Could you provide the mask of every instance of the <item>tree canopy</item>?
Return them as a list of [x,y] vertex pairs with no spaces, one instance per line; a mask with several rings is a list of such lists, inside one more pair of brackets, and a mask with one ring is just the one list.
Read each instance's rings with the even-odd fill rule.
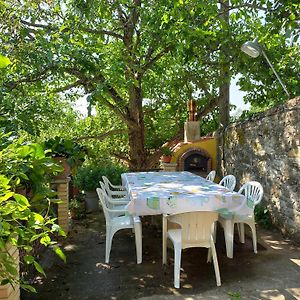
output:
[[50,1],[6,1],[1,3],[1,38],[0,52],[11,60],[9,67],[1,70],[1,112],[3,123],[9,121],[11,125],[38,134],[45,128],[53,127],[53,122],[59,128],[64,123],[77,122],[69,103],[86,94],[90,107],[97,107],[97,117],[79,122],[82,126],[70,133],[103,138],[113,134],[115,138],[110,138],[108,147],[114,155],[127,162],[131,169],[141,169],[153,167],[161,154],[161,145],[181,138],[183,125],[186,118],[186,101],[192,98],[197,100],[199,110],[198,116],[203,122],[203,127],[215,131],[220,121],[225,127],[228,121],[230,77],[242,73],[239,83],[243,90],[248,92],[245,99],[255,107],[264,108],[286,99],[284,92],[263,58],[252,59],[239,50],[244,42],[257,36],[286,84],[291,95],[299,95],[299,6],[298,1],[205,1],[185,0],[144,1],[140,0]]

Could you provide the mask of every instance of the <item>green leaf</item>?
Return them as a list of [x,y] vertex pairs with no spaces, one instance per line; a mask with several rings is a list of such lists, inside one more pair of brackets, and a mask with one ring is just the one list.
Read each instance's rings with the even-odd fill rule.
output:
[[39,263],[35,261],[33,262],[35,267],[38,272],[42,274],[46,277],[46,275],[43,269]]
[[66,257],[62,250],[58,247],[56,247],[58,246],[54,247],[54,250],[57,255],[66,263]]
[[11,65],[11,61],[9,60],[10,59],[0,54],[0,68],[4,68],[8,66],[10,63]]
[[0,198],[0,202],[5,201],[9,199],[13,196],[14,196],[14,193],[12,192],[8,192],[6,193],[2,196]]
[[24,261],[28,264],[30,264],[34,262],[35,260],[33,256],[29,255],[25,255],[24,257]]
[[33,293],[37,293],[36,289],[30,285],[21,283],[21,285],[20,283],[21,288],[25,290]]
[[44,219],[43,216],[37,213],[33,213],[35,222],[38,224],[43,224],[44,223]]
[[47,235],[45,236],[40,239],[40,243],[46,246],[50,244],[51,240],[51,238]]
[[18,203],[22,206],[29,207],[30,205],[26,197],[20,194],[16,194],[15,192],[14,197]]
[[0,284],[1,285],[5,285],[11,282],[10,281],[9,279],[3,279]]

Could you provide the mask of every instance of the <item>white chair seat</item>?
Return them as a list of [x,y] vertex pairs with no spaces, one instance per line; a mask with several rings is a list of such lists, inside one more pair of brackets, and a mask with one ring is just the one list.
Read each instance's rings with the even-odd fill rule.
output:
[[125,228],[127,225],[127,228],[133,228],[134,226],[132,217],[128,216],[119,216],[112,219],[111,224],[113,226],[122,226],[120,227]]

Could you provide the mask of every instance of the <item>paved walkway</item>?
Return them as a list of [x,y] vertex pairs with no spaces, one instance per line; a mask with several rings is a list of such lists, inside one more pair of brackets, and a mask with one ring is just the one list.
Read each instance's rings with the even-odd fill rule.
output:
[[218,232],[217,248],[222,284],[221,288],[216,286],[213,264],[206,264],[206,249],[186,249],[182,256],[181,289],[177,290],[173,288],[173,250],[168,250],[168,266],[161,266],[161,232],[147,222],[150,218],[143,219],[143,262],[140,266],[136,264],[134,240],[131,230],[121,231],[114,236],[111,257],[111,264],[104,264],[105,238],[105,222],[101,213],[94,213],[89,215],[87,219],[75,223],[69,236],[64,242],[64,248],[67,255],[68,264],[62,263],[50,254],[42,262],[47,269],[47,278],[36,278],[38,295],[22,293],[22,300],[47,300],[74,299],[78,300],[91,299],[182,299],[188,300],[200,299],[300,299],[300,248],[282,239],[278,233],[258,229],[259,241],[258,255],[254,255],[251,244],[251,239],[247,238],[245,245],[235,243],[234,260],[226,257],[223,232]]

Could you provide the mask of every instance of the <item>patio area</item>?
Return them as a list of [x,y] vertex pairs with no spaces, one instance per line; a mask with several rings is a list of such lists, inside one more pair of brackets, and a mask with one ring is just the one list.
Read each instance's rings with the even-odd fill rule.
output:
[[258,255],[253,254],[251,238],[247,238],[244,245],[235,242],[233,259],[227,259],[223,232],[219,229],[216,244],[222,283],[221,287],[216,286],[214,271],[212,264],[206,264],[206,249],[200,248],[188,249],[184,251],[182,257],[181,288],[176,290],[173,286],[173,260],[174,254],[172,250],[168,249],[168,266],[162,266],[162,245],[161,230],[155,226],[151,225],[151,217],[143,217],[143,261],[141,265],[136,264],[135,246],[133,234],[130,230],[123,230],[117,233],[113,241],[110,264],[104,264],[105,242],[105,220],[102,212],[89,214],[85,220],[74,222],[70,234],[62,243],[68,259],[67,264],[62,263],[54,254],[48,252],[41,261],[47,272],[47,279],[36,277],[38,294],[28,294],[22,290],[22,299],[26,300],[43,299],[169,299],[179,298],[188,300],[193,299],[300,299],[300,248],[283,239],[279,233],[258,228]]

